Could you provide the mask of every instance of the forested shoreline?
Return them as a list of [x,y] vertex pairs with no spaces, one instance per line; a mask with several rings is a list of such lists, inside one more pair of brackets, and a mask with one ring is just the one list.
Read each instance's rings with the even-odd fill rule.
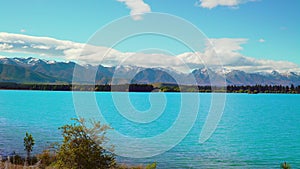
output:
[[61,84],[28,84],[12,83],[0,82],[0,90],[30,90],[53,91],[83,91],[116,92],[192,92],[209,93],[213,92],[222,93],[247,93],[251,94],[264,93],[283,93],[300,94],[300,86],[296,86],[292,85],[288,86],[278,85],[257,85],[253,86],[247,85],[242,86],[230,85],[226,87],[205,86],[201,86],[181,85],[179,86],[175,84],[133,84],[111,85],[107,84],[103,85],[83,85]]

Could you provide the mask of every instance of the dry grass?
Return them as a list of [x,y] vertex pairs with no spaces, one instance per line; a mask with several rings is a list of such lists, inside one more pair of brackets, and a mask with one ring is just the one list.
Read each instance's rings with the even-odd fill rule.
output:
[[0,162],[0,169],[40,169],[39,167],[33,166],[28,166],[18,165],[12,164],[8,162]]
[[[0,162],[0,169],[41,169],[40,167],[32,166],[27,166],[17,165],[6,162]],[[117,165],[116,169],[145,169],[145,166],[141,165],[135,166],[131,166],[124,164],[119,164],[121,165]],[[52,167],[46,167],[46,169],[55,169]]]
[[135,166],[131,166],[124,164],[120,164],[115,168],[120,169],[144,169],[146,168],[142,165]]

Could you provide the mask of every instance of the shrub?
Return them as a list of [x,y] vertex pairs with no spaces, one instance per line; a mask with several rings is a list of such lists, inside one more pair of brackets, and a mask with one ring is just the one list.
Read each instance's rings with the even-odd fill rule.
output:
[[50,150],[44,150],[42,153],[37,155],[38,160],[42,161],[41,162],[41,163],[40,167],[42,168],[46,168],[46,167],[51,165],[52,164],[56,161],[56,157],[54,152],[53,154]]
[[66,168],[69,169],[101,169],[105,168],[107,169],[115,167],[115,159],[114,155],[110,152],[106,151],[102,146],[106,141],[106,136],[105,138],[106,131],[109,127],[104,125],[100,125],[100,122],[93,122],[91,128],[87,128],[85,121],[82,119],[78,120],[74,119],[76,121],[70,125],[66,125],[60,128],[62,131],[63,138],[63,142],[58,151],[57,155],[57,159],[55,163],[55,167],[62,169]]

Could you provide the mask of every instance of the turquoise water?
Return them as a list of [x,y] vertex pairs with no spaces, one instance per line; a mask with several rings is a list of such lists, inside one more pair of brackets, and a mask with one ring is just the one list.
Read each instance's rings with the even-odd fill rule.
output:
[[[256,95],[240,94],[227,94],[226,104],[223,116],[216,131],[208,141],[203,144],[199,144],[199,135],[211,103],[211,94],[200,94],[200,104],[199,113],[193,127],[185,138],[180,143],[170,150],[160,155],[147,158],[137,159],[118,157],[119,162],[134,164],[139,164],[148,163],[156,161],[159,168],[279,168],[280,163],[287,161],[294,168],[300,168],[300,95],[272,94],[260,94]],[[61,140],[60,132],[57,128],[71,121],[70,119],[76,116],[71,92],[20,91],[0,91],[0,152],[10,152],[15,151],[20,154],[24,154],[23,145],[23,138],[26,131],[32,133],[36,141],[34,149],[34,153],[38,153],[51,143]],[[150,123],[140,124],[127,120],[119,114],[117,109],[113,104],[111,93],[96,93],[97,104],[101,107],[102,114],[113,128],[121,133],[130,137],[147,138],[160,134],[169,128],[175,123],[180,108],[181,98],[180,93],[130,93],[131,102],[139,111],[147,111],[151,106],[149,102],[149,95],[156,95],[154,98],[164,94],[166,101],[163,113],[154,121]],[[131,150],[127,153],[135,153],[135,151],[151,151],[151,147],[145,147],[145,150]],[[126,103],[120,102],[121,106],[126,107]],[[126,93],[115,93],[118,95],[123,95]],[[154,107],[160,103],[154,102]],[[188,95],[198,95],[194,93],[184,95]]]

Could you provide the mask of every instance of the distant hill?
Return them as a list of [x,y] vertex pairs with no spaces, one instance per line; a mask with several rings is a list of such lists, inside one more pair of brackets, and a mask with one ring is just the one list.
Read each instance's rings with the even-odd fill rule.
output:
[[[191,73],[186,74],[161,68],[147,68],[132,66],[106,67],[100,65],[96,66],[90,65],[79,65],[73,62],[63,62],[51,61],[34,58],[28,57],[30,58],[0,58],[0,82],[32,83],[71,83],[73,78],[73,73],[75,65],[79,69],[82,74],[82,77],[89,78],[94,78],[97,84],[126,84],[131,83],[144,84],[163,83],[172,84],[176,83],[188,85],[193,82],[188,79],[194,79],[198,85],[209,85],[212,78],[216,83],[221,83],[221,74],[217,71],[205,68],[194,69]],[[296,72],[292,72],[280,73],[276,71],[268,73],[264,72],[250,73],[238,70],[227,71],[225,75],[227,85],[254,85],[258,84],[265,85],[300,85],[300,75]],[[96,73],[96,77],[91,77],[95,71]],[[84,78],[80,82],[85,83]]]
[[15,65],[10,65],[0,64],[0,82],[9,82],[28,83],[55,83],[59,81],[60,80],[54,77],[48,76],[42,73],[33,71],[30,69]]
[[165,83],[176,84],[176,81],[171,75],[164,71],[160,70],[153,69],[147,68],[137,73],[133,79],[132,79],[131,83],[142,84],[146,84],[160,83]]

